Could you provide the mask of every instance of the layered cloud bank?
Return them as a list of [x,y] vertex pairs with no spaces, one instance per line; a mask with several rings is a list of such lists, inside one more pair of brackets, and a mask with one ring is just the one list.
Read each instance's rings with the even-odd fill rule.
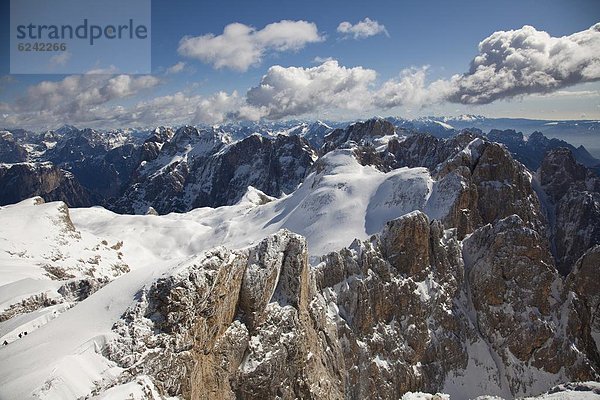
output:
[[[486,104],[497,100],[532,94],[548,94],[576,84],[600,80],[600,22],[586,30],[562,37],[553,37],[530,26],[515,30],[495,32],[481,42],[467,72],[444,79],[428,81],[426,67],[405,69],[394,79],[377,83],[377,71],[359,66],[347,67],[332,59],[326,59],[319,65],[311,67],[285,67],[277,65],[270,67],[260,81],[244,94],[219,92],[211,96],[190,95],[181,92],[135,103],[127,107],[115,104],[120,100],[142,94],[160,84],[160,80],[154,76],[96,75],[69,76],[58,82],[42,82],[33,86],[14,104],[0,103],[0,120],[4,126],[51,126],[66,123],[153,125],[157,124],[202,123],[212,124],[231,119],[257,120],[261,118],[280,119],[304,116],[328,110],[375,112],[396,107],[417,107],[446,102],[465,104]],[[178,53],[212,64],[217,68],[229,68],[242,71],[260,62],[266,53],[297,50],[309,43],[323,40],[315,24],[304,21],[281,21],[257,30],[242,24],[229,24],[222,34],[182,38]],[[370,36],[384,28],[373,25],[370,19],[353,25],[342,23],[337,29],[357,37]],[[180,72],[186,65],[182,61],[169,68],[167,74]]]
[[120,113],[127,112],[122,106],[116,106],[109,110],[104,106],[114,101],[121,100],[141,94],[159,84],[160,80],[154,76],[106,75],[87,74],[68,76],[57,82],[45,81],[29,87],[25,94],[12,104],[0,103],[0,111],[1,121],[10,126],[37,126],[45,124],[54,124],[60,121],[87,122],[96,122],[101,113],[106,120],[116,120]]

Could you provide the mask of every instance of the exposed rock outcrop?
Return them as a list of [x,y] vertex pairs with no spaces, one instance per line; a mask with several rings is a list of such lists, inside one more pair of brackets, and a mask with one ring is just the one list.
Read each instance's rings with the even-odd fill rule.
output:
[[547,154],[537,174],[541,188],[547,198],[546,210],[549,215],[551,236],[558,269],[565,275],[570,272],[576,260],[584,254],[589,248],[600,243],[600,178],[588,169],[575,161],[571,152],[567,149],[556,149]]
[[12,204],[31,197],[40,196],[46,201],[62,201],[72,207],[85,207],[93,205],[90,194],[84,189],[70,172],[61,169],[49,163],[19,163],[0,165],[0,205]]
[[343,129],[339,128],[327,134],[324,138],[324,143],[320,153],[324,154],[342,146],[355,145],[365,145],[372,144],[374,140],[381,137],[394,135],[396,130],[393,124],[386,120],[378,118],[374,118],[363,122],[356,122]]
[[582,146],[576,147],[563,140],[555,138],[548,138],[542,133],[537,131],[526,137],[520,132],[513,130],[502,130],[493,129],[485,135],[488,140],[504,144],[514,157],[532,171],[536,171],[540,167],[546,153],[554,149],[561,148],[568,148],[573,154],[576,160],[587,167],[595,167],[600,164],[600,160],[595,158]]
[[384,172],[403,167],[427,167],[437,182],[432,195],[448,197],[450,192],[456,194],[449,213],[441,218],[446,228],[457,227],[459,240],[482,225],[494,222],[511,215],[516,214],[537,231],[545,234],[547,222],[538,198],[532,187],[532,175],[522,164],[516,161],[502,145],[490,142],[467,130],[449,139],[441,139],[425,134],[416,134],[402,138],[392,138],[383,149],[378,149],[369,142],[365,142],[364,137],[371,138],[376,136],[377,131],[372,125],[379,121],[375,119],[361,125],[361,139],[358,143],[350,139],[352,131],[340,131],[341,139],[348,137],[344,145],[353,147],[357,160],[363,165],[372,165]]
[[16,141],[11,132],[5,131],[0,131],[0,163],[16,163],[23,162],[27,161],[28,157],[28,153],[26,149]]
[[313,276],[308,267],[306,244],[303,238],[282,230],[251,249],[233,252],[220,248],[205,253],[170,276],[159,280],[140,294],[140,301],[114,328],[122,338],[108,349],[108,355],[119,362],[133,376],[143,373],[154,377],[161,392],[192,399],[287,398],[338,399],[343,397],[343,361],[335,329],[327,319],[324,299],[317,292]]
[[[567,278],[567,285],[569,289],[578,295],[580,299],[585,305],[590,314],[590,319],[589,324],[596,348],[600,353],[600,281],[598,278],[600,271],[600,245],[596,245],[585,253],[576,263],[573,269]],[[594,343],[589,343],[589,346],[594,346]]]
[[394,139],[390,140],[385,151],[386,157],[389,161],[392,168],[407,167],[416,167],[420,166],[425,167],[433,171],[442,163],[449,159],[454,157],[459,153],[471,142],[478,136],[467,131],[448,139],[440,139],[427,134],[414,134],[402,139]]
[[231,143],[231,138],[221,132],[185,127],[179,129],[172,138],[159,146],[160,138],[144,144],[144,155],[149,161],[142,164],[136,173],[135,181],[115,203],[112,207],[118,211],[128,213],[143,213],[150,205],[160,214],[176,211],[185,212],[197,207],[231,205],[239,201],[246,192],[248,186],[252,186],[271,196],[279,196],[285,193],[291,193],[301,182],[316,158],[316,154],[305,139],[298,136],[279,136],[275,138],[267,138],[257,135],[253,135],[240,141]]
[[[516,213],[528,226],[545,236],[547,227],[547,221],[538,197],[532,186],[532,176],[524,166],[513,158],[503,146],[475,137],[468,133],[463,133],[450,141],[449,139],[444,155],[448,153],[453,155],[435,166],[434,175],[442,185],[451,185],[458,194],[450,213],[443,220],[445,227],[456,227],[460,239],[480,226],[498,221]],[[468,139],[473,139],[465,145],[464,144]]]
[[112,133],[98,132],[92,129],[78,130],[74,128],[65,135],[59,137],[55,146],[48,150],[45,158],[58,166],[71,172],[86,189],[95,196],[94,203],[104,205],[109,198],[119,196],[124,189],[130,182],[133,173],[141,161],[141,148],[137,146],[126,137]]
[[518,216],[514,215],[500,221],[493,226],[489,224],[479,229],[463,242],[463,253],[472,302],[476,315],[477,326],[483,337],[493,350],[502,359],[504,374],[513,395],[524,395],[538,382],[578,380],[589,380],[598,377],[598,353],[589,347],[590,338],[589,319],[584,305],[566,289],[553,264],[553,260],[543,237],[524,223]]
[[314,271],[320,288],[328,301],[329,315],[335,321],[343,351],[347,374],[345,398],[398,398],[407,391],[438,391],[443,385],[447,371],[466,368],[468,357],[462,346],[473,333],[454,299],[459,297],[463,276],[462,263],[455,234],[451,231],[444,232],[438,221],[431,224],[423,213],[415,212],[388,223],[381,236],[366,242],[355,241],[349,249],[327,255]]

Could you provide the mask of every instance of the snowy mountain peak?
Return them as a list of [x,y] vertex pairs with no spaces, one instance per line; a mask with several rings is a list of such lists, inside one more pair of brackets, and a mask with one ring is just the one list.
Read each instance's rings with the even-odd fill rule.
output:
[[76,127],[72,125],[64,124],[66,125],[63,125],[59,128],[53,131],[56,133],[60,135],[67,135],[75,133],[79,131],[80,130]]

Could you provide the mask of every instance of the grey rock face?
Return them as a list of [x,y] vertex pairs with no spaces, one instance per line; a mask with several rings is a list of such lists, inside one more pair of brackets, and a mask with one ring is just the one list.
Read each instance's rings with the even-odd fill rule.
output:
[[336,324],[344,356],[347,374],[345,398],[398,398],[407,391],[437,391],[442,387],[447,371],[466,367],[468,357],[462,345],[473,332],[454,300],[459,297],[463,274],[458,243],[452,231],[444,232],[438,222],[431,224],[423,213],[416,212],[388,223],[381,236],[366,242],[356,242],[348,249],[327,255],[315,270],[319,286],[328,302],[329,314]]
[[518,215],[525,223],[540,233],[545,233],[545,217],[541,210],[538,198],[531,186],[532,177],[522,164],[515,161],[506,150],[497,144],[485,143],[480,150],[480,157],[476,158],[474,167],[472,171],[472,182],[477,186],[478,198],[478,208],[483,223],[491,223],[514,214]]
[[5,163],[16,163],[23,162],[27,161],[28,157],[28,153],[26,149],[17,142],[13,136],[13,134],[7,131],[0,131],[0,162]]
[[120,133],[106,132],[98,132],[92,129],[74,130],[59,138],[55,146],[45,154],[45,158],[57,165],[72,172],[81,184],[100,198],[105,199],[119,195],[125,185],[129,183],[132,174],[140,161],[140,151],[134,140],[128,136]]
[[[353,147],[356,158],[362,165],[372,165],[383,171],[404,167],[427,167],[437,181],[436,191],[444,196],[450,193],[456,193],[450,212],[442,221],[446,228],[457,228],[459,240],[484,224],[494,222],[514,214],[519,215],[525,222],[538,231],[545,234],[547,222],[538,198],[532,187],[532,175],[524,166],[513,158],[506,148],[499,144],[490,142],[472,132],[466,131],[448,139],[441,139],[425,134],[416,134],[400,139],[392,138],[382,150],[363,141],[357,143],[349,139],[343,145]],[[359,130],[364,137],[374,137],[378,130],[370,126],[380,120],[371,120],[371,125],[364,123]],[[344,135],[340,136],[340,140],[350,137],[350,131],[343,131]]]
[[402,140],[392,139],[388,144],[386,151],[386,159],[390,159],[392,168],[407,167],[426,167],[433,171],[442,163],[458,154],[472,141],[478,136],[467,131],[448,139],[440,139],[427,134],[417,134],[409,136]]
[[287,131],[288,135],[294,135],[299,136],[305,139],[316,149],[318,149],[322,147],[324,143],[324,137],[334,129],[329,126],[321,121],[317,121],[312,123],[303,123],[296,127],[292,129]]
[[[157,154],[153,153],[155,147],[146,147],[144,155],[149,160],[136,171],[136,180],[115,203],[113,207],[120,212],[133,213],[141,213],[151,205],[160,214],[171,212],[185,212],[197,207],[209,206],[213,207],[236,204],[246,192],[248,186],[252,186],[271,196],[279,196],[285,193],[291,193],[301,182],[316,158],[315,152],[303,138],[296,136],[279,136],[272,139],[254,135],[232,144],[229,137],[220,132],[202,131],[192,127],[185,127],[178,130],[172,138],[161,145]],[[157,142],[147,142],[145,146],[158,146]]]
[[598,362],[597,353],[589,349],[590,331],[580,328],[589,324],[586,316],[581,314],[582,304],[565,289],[542,236],[515,215],[479,229],[463,242],[463,253],[472,302],[476,313],[479,330],[486,341],[503,362],[507,381],[512,394],[522,395],[539,380],[547,379],[550,374],[564,381],[594,379],[597,375]]
[[320,153],[325,154],[341,146],[345,146],[351,143],[359,145],[365,145],[372,143],[373,139],[395,134],[395,126],[385,119],[374,118],[363,122],[354,123],[343,129],[339,128],[332,131],[324,137],[324,143]]
[[538,171],[538,178],[543,191],[547,197],[547,209],[550,219],[551,238],[558,267],[563,275],[569,274],[576,260],[588,249],[595,245],[600,244],[600,178],[588,169],[576,162],[571,152],[567,149],[557,149],[548,153]]
[[589,325],[580,327],[583,330],[590,328],[592,336],[595,342],[591,341],[587,344],[591,348],[595,347],[600,353],[600,281],[597,276],[600,272],[600,245],[596,245],[587,251],[575,264],[573,269],[567,278],[567,285],[569,289],[575,293],[586,306],[584,310],[589,310]]
[[140,161],[151,161],[157,158],[161,150],[165,143],[169,142],[173,137],[175,133],[172,128],[158,127],[151,133],[150,137],[145,140],[142,146],[141,152]]
[[[34,134],[30,132],[24,132],[7,133],[0,138],[0,161],[11,163],[30,161],[37,164],[41,163],[45,164],[50,163],[65,171],[69,171],[72,175],[73,180],[83,187],[88,194],[90,204],[99,205],[105,205],[108,198],[118,196],[131,179],[131,175],[140,162],[140,149],[137,145],[137,141],[127,133],[119,131],[99,132],[92,129],[79,130],[74,127],[66,126],[55,131],[49,131],[43,134]],[[23,186],[28,186],[29,181],[22,181]],[[18,197],[16,201],[23,200],[28,197]],[[69,204],[81,206],[80,202]]]
[[161,279],[140,293],[140,300],[113,329],[122,337],[107,350],[107,354],[128,370],[132,376],[142,373],[151,375],[164,393],[193,399],[234,398],[291,398],[338,399],[343,397],[343,363],[335,329],[327,319],[324,300],[317,292],[307,261],[306,243],[303,238],[282,230],[249,250],[233,252],[220,248],[206,253],[169,277]]
[[572,153],[577,161],[588,167],[595,167],[600,164],[600,160],[595,158],[582,146],[576,147],[562,140],[555,138],[548,138],[538,131],[534,132],[526,138],[521,132],[517,132],[513,130],[502,130],[492,129],[489,133],[485,135],[488,140],[504,144],[517,160],[521,162],[532,171],[536,171],[540,167],[546,153],[557,148],[568,148]]
[[532,176],[523,165],[513,159],[509,152],[499,144],[488,142],[469,133],[464,133],[445,141],[428,136],[416,135],[399,144],[390,142],[387,150],[394,153],[394,161],[397,166],[424,166],[431,170],[438,181],[440,190],[458,193],[450,212],[443,220],[444,226],[457,228],[459,240],[484,224],[492,223],[514,214],[519,215],[522,220],[538,232],[546,233],[546,219],[537,196],[532,187]]
[[40,195],[46,201],[62,201],[71,207],[85,207],[93,205],[90,195],[78,182],[72,174],[50,164],[39,163],[0,164],[0,197],[0,205],[16,203],[24,199]]
[[[0,154],[5,149],[4,162],[23,162],[30,156],[37,160],[48,161],[62,169],[71,172],[79,184],[89,192],[91,202],[122,213],[142,213],[151,206],[161,213],[186,211],[196,207],[230,205],[238,201],[249,186],[253,186],[269,195],[276,196],[294,191],[318,156],[307,140],[321,144],[324,135],[332,129],[322,123],[300,126],[300,132],[291,132],[290,136],[281,135],[276,138],[250,134],[234,144],[230,136],[219,129],[199,129],[187,125],[175,131],[170,128],[158,127],[141,145],[139,139],[126,131],[102,132],[91,129],[82,130],[69,126],[40,135],[24,133],[19,136],[37,149],[31,155],[7,132],[0,141]],[[348,140],[360,140],[365,135],[384,135],[393,133],[394,127],[382,120],[371,120],[362,126],[356,125],[348,128]]]

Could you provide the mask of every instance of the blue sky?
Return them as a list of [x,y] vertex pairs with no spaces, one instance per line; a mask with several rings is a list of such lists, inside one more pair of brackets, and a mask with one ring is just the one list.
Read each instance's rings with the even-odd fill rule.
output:
[[[587,30],[600,21],[600,2],[593,0],[550,1],[546,0],[496,1],[225,1],[215,2],[184,0],[168,1],[152,0],[152,76],[157,79],[137,82],[137,76],[129,77],[127,90],[89,103],[81,102],[71,107],[57,106],[53,109],[45,109],[46,103],[15,107],[19,103],[35,103],[36,87],[42,81],[62,82],[68,75],[9,75],[8,45],[8,0],[2,3],[2,35],[0,67],[0,125],[21,125],[34,128],[51,127],[67,122],[79,125],[151,125],[155,123],[169,124],[169,116],[176,111],[165,112],[164,121],[159,116],[161,107],[179,109],[185,104],[184,115],[176,115],[174,123],[214,122],[251,115],[255,118],[318,118],[341,119],[379,114],[412,117],[435,114],[451,115],[469,113],[493,116],[559,119],[600,119],[600,85],[595,75],[582,80],[567,79],[551,90],[531,90],[519,88],[493,98],[472,94],[472,82],[460,82],[461,87],[471,100],[456,100],[457,95],[435,96],[439,86],[430,87],[430,83],[441,80],[446,91],[452,75],[468,73],[471,60],[478,55],[478,43],[498,31],[518,30],[527,24],[556,38]],[[232,23],[241,23],[259,32],[266,26],[283,20],[304,21],[315,25],[318,37],[294,44],[289,50],[262,49],[262,58],[241,70],[224,66],[218,67],[205,56],[191,56],[181,51],[180,42],[184,36],[221,35],[225,27]],[[314,97],[316,93],[306,92],[303,98],[286,98],[286,110],[275,109],[282,104],[265,99],[266,93],[258,91],[251,102],[252,112],[244,111],[248,102],[246,91],[259,85],[273,65],[304,68],[297,74],[321,74],[315,70],[326,59],[336,60],[336,65],[329,64],[326,73],[346,73],[357,87],[344,88],[345,99],[314,99],[318,106],[289,107],[289,102],[301,102]],[[367,18],[386,29],[369,37],[356,38],[351,34],[338,32],[338,27],[344,20],[354,25]],[[80,81],[72,87],[89,90],[106,84],[107,77]],[[353,97],[395,96],[402,98],[394,103],[383,99],[363,104]],[[425,81],[425,89],[416,94],[405,92],[421,76]],[[598,41],[594,37],[590,45],[579,52],[592,53]],[[82,114],[87,106],[99,115],[87,119]],[[595,65],[600,55],[588,54],[587,62]],[[339,95],[330,88],[321,88],[324,96]],[[270,77],[278,82],[287,70],[282,70]],[[387,82],[389,91],[380,91]],[[287,85],[273,90],[288,90]],[[152,107],[147,103],[159,98]],[[120,114],[113,119],[110,112]]]

